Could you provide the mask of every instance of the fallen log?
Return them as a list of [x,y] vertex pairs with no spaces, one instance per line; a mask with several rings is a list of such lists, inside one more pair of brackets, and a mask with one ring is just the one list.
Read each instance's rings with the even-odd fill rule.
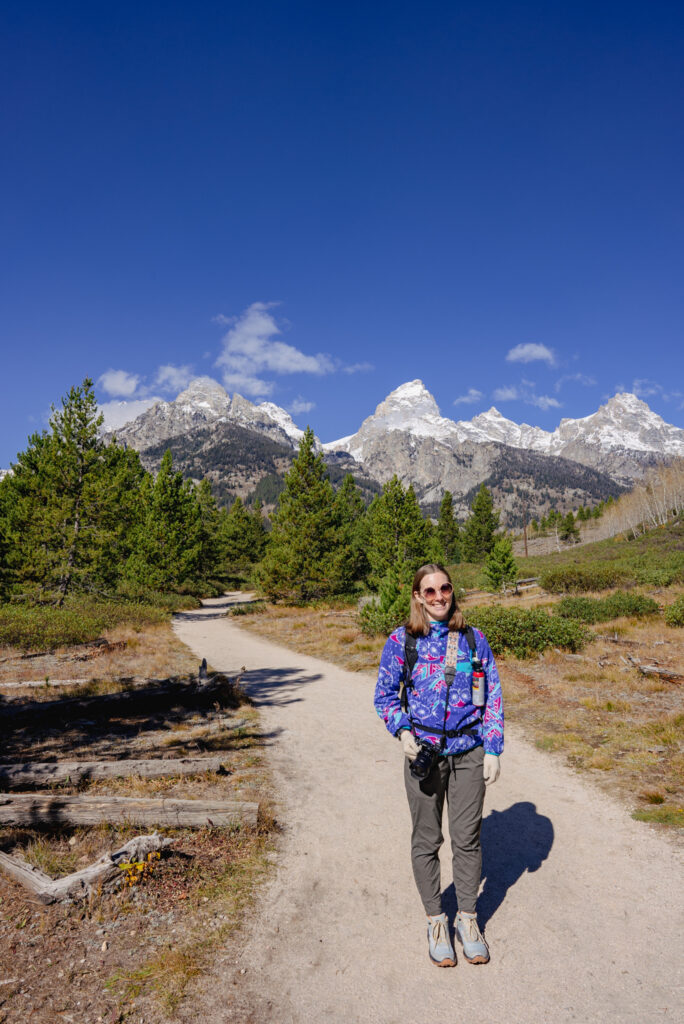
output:
[[0,682],[0,690],[27,688],[45,688],[83,685],[92,681],[85,678],[74,679],[54,680],[50,679],[36,680],[29,680],[21,682]]
[[680,683],[684,682],[684,676],[676,673],[672,670],[655,665],[649,665],[640,663],[630,655],[626,655],[629,661],[643,676],[656,676],[672,683]]
[[17,881],[34,893],[41,902],[48,904],[58,901],[83,899],[96,889],[105,889],[122,877],[121,864],[143,861],[149,853],[160,851],[176,841],[170,838],[164,838],[155,833],[150,835],[136,837],[114,852],[107,852],[90,866],[58,879],[54,879],[40,870],[22,860],[0,852],[0,871]]
[[127,714],[153,710],[159,705],[166,709],[172,701],[183,707],[205,707],[212,699],[215,690],[219,693],[224,676],[216,676],[208,683],[199,685],[193,681],[188,682],[175,678],[160,680],[147,680],[147,686],[102,694],[79,697],[68,697],[35,703],[26,703],[25,698],[14,698],[10,701],[0,703],[0,718],[19,719],[26,716],[34,722],[40,717],[55,717],[72,719],[77,713],[113,715],[120,709]]
[[0,794],[0,824],[19,826],[92,825],[104,822],[196,828],[205,826],[228,827],[237,824],[256,825],[258,804],[244,801],[190,800],[170,798],[139,798],[104,796],[63,795],[19,793],[11,795]]
[[222,767],[222,757],[205,757],[187,758],[104,761],[72,762],[33,762],[0,764],[0,788],[11,789],[34,786],[42,787],[63,783],[78,784],[84,781],[132,777],[154,778],[192,775],[207,771],[218,773]]

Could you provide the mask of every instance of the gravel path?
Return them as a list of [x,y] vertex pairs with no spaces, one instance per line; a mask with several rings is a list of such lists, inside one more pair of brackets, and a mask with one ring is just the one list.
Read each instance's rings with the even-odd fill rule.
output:
[[[276,874],[261,898],[238,960],[225,957],[181,1018],[188,1021],[293,1024],[424,1024],[465,1020],[527,1024],[684,1022],[682,974],[682,863],[674,842],[631,820],[625,810],[550,757],[535,750],[508,726],[500,781],[488,791],[483,824],[483,884],[478,909],[493,956],[489,966],[470,966],[459,953],[456,969],[437,969],[428,962],[423,911],[414,886],[409,859],[409,814],[403,787],[401,752],[371,708],[374,680],[271,644],[217,614],[239,595],[227,595],[198,612],[178,617],[174,626],[180,638],[198,655],[226,672],[246,665],[245,685],[259,706],[276,784],[276,798],[284,831]],[[443,847],[443,881],[449,886],[448,853]]]

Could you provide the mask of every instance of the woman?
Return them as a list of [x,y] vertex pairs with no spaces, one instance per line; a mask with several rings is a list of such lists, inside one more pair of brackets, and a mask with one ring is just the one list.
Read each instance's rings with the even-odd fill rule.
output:
[[[447,914],[442,912],[439,849],[443,842],[442,814],[445,795],[447,799],[454,882],[459,907],[454,930],[470,963],[487,963],[490,953],[476,921],[476,901],[481,875],[480,832],[485,786],[496,781],[499,774],[499,757],[503,749],[503,708],[500,681],[491,648],[481,631],[469,630],[455,600],[451,578],[441,565],[430,564],[422,566],[414,576],[409,620],[390,635],[382,653],[374,701],[376,709],[391,734],[399,738],[405,755],[404,777],[412,821],[411,857],[415,880],[428,917],[429,958],[440,967],[455,966],[456,960],[450,938]],[[405,663],[412,644],[415,636],[414,668],[404,681]],[[485,674],[484,702],[478,698],[478,658]],[[476,669],[475,692],[473,688],[473,663]],[[452,634],[447,665],[447,642]],[[424,777],[415,777],[412,768]]]

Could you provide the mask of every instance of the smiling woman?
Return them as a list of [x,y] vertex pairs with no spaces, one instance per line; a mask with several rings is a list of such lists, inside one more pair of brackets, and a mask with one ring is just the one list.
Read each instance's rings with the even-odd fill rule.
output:
[[428,563],[418,570],[413,580],[410,616],[406,624],[392,632],[383,650],[375,693],[375,708],[390,732],[400,740],[405,755],[404,780],[413,824],[411,850],[414,876],[428,919],[429,959],[438,966],[454,966],[456,961],[450,937],[448,919],[442,908],[438,852],[443,842],[442,813],[446,796],[453,857],[453,879],[459,906],[455,929],[468,962],[487,963],[490,952],[477,924],[476,905],[482,862],[480,835],[485,787],[499,777],[499,756],[503,749],[503,706],[498,672],[489,644],[481,632],[468,627],[456,602],[450,577],[442,566]]

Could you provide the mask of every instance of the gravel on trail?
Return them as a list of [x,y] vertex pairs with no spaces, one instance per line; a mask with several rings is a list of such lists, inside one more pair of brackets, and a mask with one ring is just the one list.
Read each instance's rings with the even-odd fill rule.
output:
[[[246,921],[239,950],[218,957],[212,975],[197,984],[179,1019],[206,1024],[298,1024],[312,1021],[330,1024],[422,1024],[457,1021],[501,1021],[510,1024],[643,1024],[684,1021],[682,974],[684,891],[681,854],[674,839],[632,820],[625,809],[563,765],[560,758],[539,752],[508,725],[500,780],[487,791],[483,824],[483,881],[477,910],[492,953],[488,966],[468,965],[456,944],[457,968],[437,969],[428,961],[425,918],[413,881],[409,854],[410,820],[403,786],[401,749],[376,716],[372,704],[374,679],[271,644],[222,616],[227,604],[245,598],[237,594],[206,602],[204,612],[176,616],[174,629],[185,644],[219,670],[231,673],[246,665],[243,683],[259,708],[274,780],[277,815],[283,829],[276,871]],[[451,918],[455,913],[447,840],[442,850],[442,877]]]

